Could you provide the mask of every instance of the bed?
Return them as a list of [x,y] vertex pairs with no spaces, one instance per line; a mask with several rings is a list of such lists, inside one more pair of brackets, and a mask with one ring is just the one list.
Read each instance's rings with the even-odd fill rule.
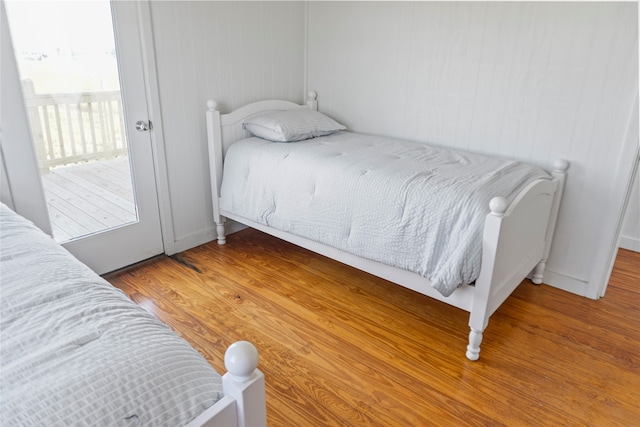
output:
[[511,160],[448,149],[432,145],[352,132],[317,110],[317,94],[311,90],[304,105],[281,100],[268,100],[251,103],[226,114],[219,112],[216,101],[208,101],[206,113],[213,210],[218,243],[226,244],[226,218],[254,228],[411,289],[469,312],[469,337],[466,352],[467,359],[478,360],[482,338],[490,317],[526,277],[540,285],[550,250],[569,164],[566,160],[556,160],[551,174],[540,168]]
[[186,341],[80,262],[34,225],[0,203],[0,363],[0,426],[31,426],[103,425],[126,426],[266,426],[264,375],[257,369],[258,352],[250,342],[242,341],[231,344],[225,354],[226,375],[221,376]]

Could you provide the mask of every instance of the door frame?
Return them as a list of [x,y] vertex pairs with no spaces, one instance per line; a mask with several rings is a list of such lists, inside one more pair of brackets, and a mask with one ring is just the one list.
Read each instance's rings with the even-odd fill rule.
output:
[[617,170],[615,182],[612,189],[613,199],[619,203],[620,209],[616,218],[614,233],[610,240],[605,238],[600,251],[609,263],[602,262],[602,267],[596,267],[595,276],[597,288],[592,289],[593,294],[586,296],[597,299],[605,295],[616,259],[619,247],[619,242],[627,208],[634,182],[635,177],[638,172],[638,165],[640,161],[640,143],[639,132],[640,120],[639,93],[636,93],[634,106],[629,125],[627,129],[626,140],[621,153],[619,166]]
[[[137,6],[138,26],[140,33],[143,73],[144,71],[149,119],[154,124],[150,133],[153,153],[156,178],[156,186],[164,250],[164,254],[171,255],[176,253],[175,235],[173,225],[173,218],[170,197],[167,162],[163,129],[162,111],[159,93],[159,88],[152,19],[151,6],[151,0],[142,0],[134,2]],[[113,4],[121,2],[111,0]]]
[[[2,200],[13,207],[17,212],[34,222],[45,232],[51,235],[51,227],[26,112],[13,45],[10,36],[5,6],[3,0],[1,5],[2,17],[2,107],[10,106],[13,108],[2,108],[1,132],[0,136],[3,167],[2,173],[7,182],[3,182]],[[147,105],[146,118],[155,125],[148,135],[151,146],[151,158],[155,181],[154,186],[157,200],[161,246],[160,252],[169,253],[175,245],[169,194],[169,189],[161,119],[150,4],[148,0],[133,2],[122,2],[110,0],[116,40],[122,39],[127,31],[135,31],[140,41],[139,52],[139,60],[142,67],[143,79],[139,84],[143,86]],[[77,246],[78,242],[71,241],[62,245],[71,251]],[[99,252],[113,250],[112,244],[107,240],[106,245]],[[108,271],[102,268],[101,272]]]
[[0,1],[0,74],[2,78],[0,82],[0,160],[2,164],[2,201],[17,212],[34,223],[47,234],[52,235],[52,230],[37,162],[20,82],[18,68],[8,23],[8,18],[4,1]]
[[[605,246],[600,253],[607,257],[608,263],[601,269],[597,269],[592,277],[596,277],[600,286],[593,290],[597,293],[590,296],[596,299],[605,295],[618,252],[620,237],[630,196],[632,191],[636,174],[640,173],[638,170],[640,161],[640,89],[636,93],[634,105],[627,131],[626,138],[620,158],[620,166],[617,171],[615,182],[614,191],[621,201],[621,210],[618,215],[614,233],[611,241],[605,242]],[[638,25],[637,51],[636,62],[640,57],[640,25]],[[637,22],[640,23],[640,7],[637,7]],[[631,159],[628,164],[623,159]],[[621,187],[625,191],[620,191]],[[640,82],[640,73],[638,77]]]
[[[99,274],[110,272],[165,252],[165,238],[162,222],[158,181],[158,173],[166,163],[159,163],[157,156],[158,151],[155,135],[161,132],[160,122],[153,116],[149,98],[153,88],[148,83],[148,68],[144,61],[146,45],[143,36],[141,14],[138,2],[120,1],[109,0],[112,18],[116,49],[118,53],[118,64],[123,102],[123,113],[128,140],[129,158],[133,172],[132,176],[137,204],[139,222],[145,225],[128,224],[93,235],[83,237],[63,244],[65,248]],[[133,123],[138,120],[148,120],[152,128],[142,136],[135,132]],[[137,246],[134,250],[122,251],[121,242],[131,238],[135,247],[142,238],[154,240],[145,240],[145,244]],[[148,188],[153,188],[154,195],[137,193],[142,179],[149,179],[144,185]],[[144,232],[145,227],[152,227],[160,231],[160,236],[155,235],[151,236]],[[140,101],[130,94],[143,89],[144,99]],[[145,158],[145,162],[136,163],[136,158]],[[148,210],[152,197],[154,209]],[[92,240],[100,240],[100,245],[92,244]],[[143,72],[127,72],[135,68]],[[143,197],[148,199],[146,203],[139,202]],[[130,255],[136,255],[133,260]],[[132,44],[135,39],[138,43]]]

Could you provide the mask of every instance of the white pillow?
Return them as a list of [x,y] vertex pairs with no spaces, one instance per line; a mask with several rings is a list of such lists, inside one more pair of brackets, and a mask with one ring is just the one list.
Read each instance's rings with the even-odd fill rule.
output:
[[347,129],[346,127],[320,112],[309,109],[294,109],[296,110],[275,111],[249,118],[243,123],[243,127],[255,136],[265,139],[277,142],[293,142],[331,134],[339,130]]

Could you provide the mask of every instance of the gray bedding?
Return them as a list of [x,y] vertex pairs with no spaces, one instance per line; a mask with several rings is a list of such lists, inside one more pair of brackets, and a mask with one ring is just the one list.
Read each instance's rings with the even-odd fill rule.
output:
[[1,204],[0,209],[0,426],[67,426],[71,425],[114,426],[180,426],[187,423],[223,396],[220,376],[199,353],[166,326],[134,303],[123,293],[95,274],[28,221]]
[[331,135],[293,143],[275,143],[255,137],[236,142],[226,151],[220,205],[223,210],[262,224],[319,242],[358,256],[417,273],[429,280],[433,288],[445,296],[451,295],[459,286],[472,283],[479,276],[482,258],[482,237],[486,215],[490,212],[489,201],[498,195],[510,202],[529,184],[538,179],[551,179],[541,168],[511,160],[442,148],[414,142],[350,132],[337,132]]

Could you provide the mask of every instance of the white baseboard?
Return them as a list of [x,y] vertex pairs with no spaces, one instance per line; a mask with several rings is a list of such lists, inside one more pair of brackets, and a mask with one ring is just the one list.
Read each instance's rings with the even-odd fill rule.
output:
[[627,236],[621,236],[619,242],[619,247],[636,252],[640,252],[640,238]]
[[206,229],[199,232],[186,237],[175,240],[173,246],[171,253],[166,252],[167,255],[172,255],[195,247],[209,242],[215,239],[216,237],[215,229],[211,228],[212,229]]
[[548,270],[544,270],[543,283],[553,287],[585,297],[596,299],[589,295],[588,294],[589,284],[587,281],[569,276],[564,274]]
[[[171,255],[188,250],[217,239],[216,231],[214,227],[211,227],[183,238],[174,241],[172,246],[171,251],[165,251],[166,255]],[[229,235],[247,228],[248,227],[244,225],[231,220],[227,220],[225,226],[226,234]]]
[[250,227],[232,220],[227,219],[227,223],[225,225],[226,233],[227,235],[235,233],[243,230]]

